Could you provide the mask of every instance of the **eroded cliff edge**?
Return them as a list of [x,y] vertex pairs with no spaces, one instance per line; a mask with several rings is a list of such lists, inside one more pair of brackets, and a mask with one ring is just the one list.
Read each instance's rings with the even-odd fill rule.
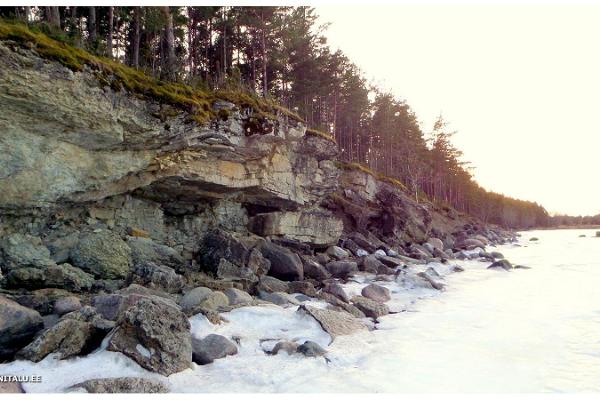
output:
[[[336,314],[325,315],[305,307],[333,336],[354,330],[360,318],[376,319],[388,311],[379,296],[348,299],[336,291],[336,280],[346,280],[359,270],[391,279],[404,275],[436,289],[443,287],[433,276],[407,274],[405,265],[470,256],[462,251],[509,240],[512,235],[450,209],[414,200],[398,182],[377,175],[361,167],[337,162],[337,144],[329,137],[308,130],[299,120],[284,113],[260,114],[249,104],[217,100],[210,103],[209,121],[199,121],[191,111],[116,87],[89,65],[77,71],[41,55],[33,48],[8,39],[0,42],[0,267],[2,278],[0,357],[38,360],[57,350],[64,358],[94,350],[108,333],[112,334],[109,350],[123,352],[146,368],[167,375],[189,367],[192,355],[187,320],[180,316],[204,313],[211,321],[220,322],[219,312],[262,301],[278,303],[295,302],[284,294],[297,293],[324,300]],[[143,332],[143,322],[151,321],[165,314],[174,322],[173,332]],[[65,344],[64,337],[70,331],[82,332],[78,342]],[[9,321],[17,314],[27,317],[16,325]]]

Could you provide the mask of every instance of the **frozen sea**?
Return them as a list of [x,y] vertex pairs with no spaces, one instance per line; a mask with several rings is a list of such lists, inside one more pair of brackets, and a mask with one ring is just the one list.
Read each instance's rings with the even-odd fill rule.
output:
[[[520,392],[600,392],[600,241],[592,230],[524,231],[518,245],[497,247],[514,264],[525,265],[532,268],[509,271],[486,270],[489,262],[470,261],[460,262],[466,272],[447,274],[448,267],[440,264],[429,264],[444,276],[447,290],[405,289],[394,282],[384,283],[392,292],[392,299],[388,304],[395,313],[381,318],[376,330],[339,337],[334,342],[311,317],[295,312],[297,307],[282,308],[277,306],[245,307],[223,315],[230,323],[212,326],[201,314],[191,318],[192,334],[200,338],[212,332],[240,339],[239,354],[175,374],[167,378],[146,371],[123,355],[101,350],[85,357],[59,361],[51,355],[39,363],[20,361],[0,365],[1,374],[42,375],[43,382],[24,385],[28,392],[56,392],[87,379],[103,377],[142,376],[165,382],[173,392]],[[284,354],[269,356],[264,353],[280,339],[299,341],[314,340],[327,348],[327,359]],[[370,277],[365,275],[345,285],[347,292],[357,295]],[[530,237],[540,238],[535,242],[529,242]],[[322,303],[314,302],[314,306],[323,307]]]

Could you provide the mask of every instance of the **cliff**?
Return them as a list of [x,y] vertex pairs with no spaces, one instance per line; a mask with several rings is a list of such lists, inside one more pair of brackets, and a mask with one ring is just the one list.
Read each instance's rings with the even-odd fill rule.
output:
[[[461,251],[510,240],[510,234],[450,209],[414,200],[399,183],[361,167],[337,162],[337,147],[332,138],[307,129],[301,120],[283,109],[241,96],[201,95],[208,105],[201,110],[172,100],[174,93],[160,97],[131,83],[115,85],[125,71],[135,78],[139,73],[125,70],[111,75],[108,62],[77,52],[77,65],[47,53],[50,44],[66,52],[75,50],[48,40],[49,46],[38,37],[4,35],[0,32],[0,265],[6,304],[0,311],[0,321],[8,322],[10,312],[25,306],[31,314],[29,323],[10,328],[20,332],[0,343],[0,357],[11,359],[20,348],[16,356],[38,361],[41,349],[63,346],[58,338],[76,325],[88,333],[77,346],[61,349],[65,357],[90,351],[111,330],[114,334],[108,349],[126,354],[148,369],[168,375],[188,367],[191,356],[186,316],[203,313],[212,321],[220,321],[219,312],[258,301],[287,302],[284,293],[300,293],[329,302],[335,316],[304,308],[333,335],[356,329],[356,317],[377,317],[386,313],[384,304],[332,295],[331,284],[361,271],[390,276],[403,275],[404,264],[446,261],[465,254]],[[75,315],[47,326],[42,336],[39,315],[60,315],[60,299],[75,297]],[[162,313],[175,321],[175,333],[141,332],[139,319],[151,321]],[[161,355],[160,360],[135,353],[134,331],[138,341]],[[160,87],[197,98],[192,89],[169,85]],[[145,81],[145,87],[162,83]]]

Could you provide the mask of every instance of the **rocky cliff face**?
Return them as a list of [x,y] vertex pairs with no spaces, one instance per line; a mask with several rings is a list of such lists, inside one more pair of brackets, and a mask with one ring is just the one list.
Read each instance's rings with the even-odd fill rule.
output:
[[[287,293],[298,293],[327,302],[332,310],[308,311],[333,336],[365,327],[357,318],[376,318],[387,313],[385,291],[349,299],[337,283],[360,271],[404,279],[406,263],[444,262],[461,254],[461,250],[509,239],[506,233],[449,209],[442,209],[427,202],[416,202],[395,181],[378,178],[367,170],[337,163],[337,145],[327,137],[307,133],[305,125],[283,115],[263,117],[258,128],[253,108],[224,101],[213,101],[211,122],[199,123],[185,110],[111,87],[89,67],[75,73],[59,63],[42,58],[32,48],[0,40],[0,289],[0,339],[7,331],[17,339],[0,342],[0,357],[38,360],[55,351],[64,358],[93,351],[109,332],[114,332],[108,349],[125,353],[146,368],[166,375],[188,368],[201,343],[191,341],[186,316],[202,313],[214,324],[220,321],[219,313],[244,305],[268,302],[279,304],[299,303]],[[443,287],[429,276],[411,277],[432,288]],[[29,319],[14,321],[13,314],[25,315]],[[157,314],[169,316],[170,328]],[[77,325],[78,336],[67,335]],[[42,332],[41,314],[45,318],[46,330]]]

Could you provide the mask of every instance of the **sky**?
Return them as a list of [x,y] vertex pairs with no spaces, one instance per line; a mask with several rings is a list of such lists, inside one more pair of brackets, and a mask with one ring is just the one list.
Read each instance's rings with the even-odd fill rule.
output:
[[406,101],[416,113],[425,132],[429,132],[437,116],[441,113],[451,129],[457,131],[453,141],[472,165],[475,179],[487,189],[514,197],[538,202],[551,213],[566,213],[572,215],[594,215],[600,212],[600,5],[433,5],[337,6],[316,6],[320,23],[332,23],[325,33],[332,48],[341,50],[364,71],[365,76]]

